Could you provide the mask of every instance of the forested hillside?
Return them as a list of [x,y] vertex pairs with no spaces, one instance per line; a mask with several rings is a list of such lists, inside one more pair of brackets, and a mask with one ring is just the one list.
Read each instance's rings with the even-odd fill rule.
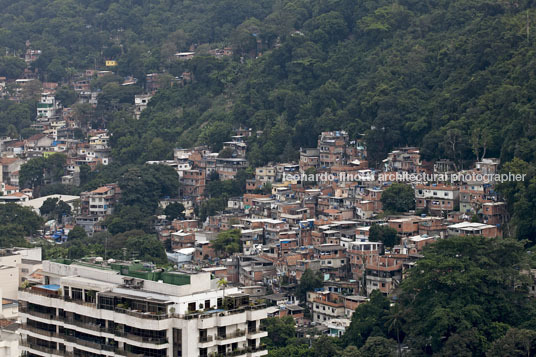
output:
[[[445,157],[455,159],[460,165],[479,156],[501,157],[504,163],[516,156],[529,162],[534,159],[533,49],[534,39],[526,29],[534,14],[530,2],[479,1],[323,1],[290,1],[278,4],[265,20],[248,19],[239,28],[261,36],[266,51],[261,57],[240,63],[199,57],[179,68],[169,68],[173,71],[192,70],[195,80],[193,85],[161,91],[136,127],[115,123],[118,157],[126,162],[142,157],[129,151],[142,151],[159,136],[168,148],[206,142],[215,145],[225,138],[231,127],[243,124],[265,132],[251,147],[250,158],[255,162],[262,162],[293,154],[288,148],[313,145],[320,130],[347,129],[353,138],[365,133],[371,159],[378,161],[393,147],[403,145],[421,145],[425,159]],[[235,37],[228,40],[237,48],[248,47],[241,42]],[[273,46],[277,35],[281,46]],[[275,34],[273,23],[281,24]]]
[[[371,163],[378,163],[393,146],[420,145],[424,159],[451,158],[463,169],[475,158],[500,157],[503,164],[516,157],[522,160],[508,166],[516,171],[527,170],[529,180],[505,189],[514,223],[536,212],[530,181],[536,151],[535,102],[535,35],[532,29],[536,16],[533,0],[491,0],[398,0],[352,0],[178,1],[101,1],[63,0],[38,2],[1,0],[0,44],[7,52],[22,53],[26,39],[44,52],[33,65],[43,82],[65,80],[77,70],[103,66],[105,59],[118,60],[117,77],[91,84],[102,91],[96,111],[83,112],[97,126],[108,126],[112,131],[113,154],[116,164],[123,165],[170,157],[173,148],[207,143],[218,151],[233,127],[244,125],[264,132],[249,143],[248,158],[251,164],[296,159],[298,147],[314,146],[318,134],[323,130],[344,129],[354,138],[365,136]],[[129,105],[142,89],[146,73],[164,71],[176,76],[189,71],[193,76],[192,83],[158,91],[139,121],[133,121]],[[3,135],[18,131],[24,134],[23,124],[32,121],[32,102],[12,109],[0,126]],[[0,57],[0,74],[14,77],[24,68],[8,57]],[[209,48],[232,46],[235,56],[221,59],[203,55]],[[198,55],[191,61],[172,60],[174,52],[188,50],[193,44]],[[114,83],[129,75],[139,78],[138,87],[122,87]],[[528,224],[518,236],[535,239],[535,224]]]
[[[193,85],[163,91],[152,101],[152,107],[136,127],[115,123],[117,158],[127,162],[146,157],[128,154],[129,150],[144,151],[150,143],[161,144],[162,150],[204,142],[215,144],[224,139],[231,126],[242,124],[264,131],[265,135],[251,147],[252,160],[262,162],[293,153],[288,148],[312,145],[320,130],[347,129],[353,138],[365,133],[372,160],[380,160],[391,147],[408,144],[422,146],[425,158],[449,157],[458,161],[472,159],[478,155],[499,156],[506,162],[516,156],[527,161],[534,160],[534,37],[529,32],[535,13],[532,1],[493,1],[489,0],[455,1],[353,1],[347,0],[325,1],[157,1],[3,1],[0,19],[0,45],[10,51],[23,51],[26,39],[44,53],[33,65],[46,80],[65,80],[73,70],[101,65],[105,59],[118,59],[118,75],[134,75],[142,81],[147,72],[165,70],[175,75],[191,69],[195,79]],[[199,57],[188,63],[178,63],[168,58],[176,51],[186,50],[193,44],[220,44],[234,46],[236,57],[229,60]],[[256,48],[263,56],[240,63],[238,56]]]

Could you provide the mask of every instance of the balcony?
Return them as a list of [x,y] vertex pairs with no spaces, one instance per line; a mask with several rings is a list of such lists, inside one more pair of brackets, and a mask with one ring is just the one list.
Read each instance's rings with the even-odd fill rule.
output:
[[210,356],[219,357],[229,357],[233,356],[252,355],[250,356],[257,355],[262,355],[267,354],[266,345],[261,345],[257,347],[249,347],[232,351],[231,351],[224,353],[216,353]]
[[247,334],[249,339],[254,339],[258,338],[267,337],[268,335],[267,330],[266,332],[266,327],[262,326],[260,328],[254,329],[252,330],[248,329]]
[[73,325],[79,327],[90,330],[98,332],[103,332],[113,334],[114,330],[103,327],[99,325],[88,323],[90,322],[85,322],[72,319],[65,319],[65,324]]
[[113,351],[113,346],[108,345],[99,343],[97,342],[86,340],[72,336],[67,336],[64,336],[65,341],[66,341],[77,344],[78,345],[83,346],[97,350]]
[[126,338],[132,340],[144,343],[149,343],[153,344],[160,345],[168,343],[168,341],[167,337],[161,337],[163,338],[155,337],[150,337],[137,335],[135,334],[118,331],[115,331],[115,335],[117,336]]
[[142,354],[137,354],[123,349],[115,348],[113,352],[117,355],[131,357],[144,357],[144,355]]
[[27,324],[22,324],[20,329],[32,332],[43,336],[51,337],[62,338],[59,334],[54,331],[50,331],[37,328],[38,327],[31,326]]
[[38,351],[56,356],[71,356],[71,353],[64,351],[59,350],[50,348],[27,342],[28,341],[21,341],[19,344],[20,347],[24,347],[32,349]]
[[246,333],[245,330],[237,330],[237,331],[223,335],[219,336],[221,335],[216,336],[216,339],[219,340],[226,340],[240,337],[245,336]]
[[214,336],[200,336],[199,339],[199,343],[207,343],[212,342],[214,338],[212,337]]
[[19,313],[22,313],[30,315],[33,317],[41,318],[47,320],[61,320],[61,318],[53,314],[40,312],[28,309],[27,307],[20,307],[19,309]]
[[127,314],[127,315],[139,318],[145,319],[158,320],[163,320],[168,319],[172,316],[165,314],[157,314],[149,312],[144,312],[132,310],[123,309],[119,308],[115,308],[114,311],[117,313]]

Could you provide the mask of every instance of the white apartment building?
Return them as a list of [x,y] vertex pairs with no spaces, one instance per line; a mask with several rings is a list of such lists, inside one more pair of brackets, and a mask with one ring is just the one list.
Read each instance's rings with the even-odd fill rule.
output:
[[142,111],[146,109],[149,102],[152,97],[152,95],[148,94],[141,94],[139,95],[135,95],[135,118],[138,119],[140,118]]
[[37,105],[37,116],[39,120],[44,119],[45,121],[56,115],[56,112],[60,107],[59,103],[56,100],[53,93],[47,92],[43,92],[41,95],[40,101]]
[[42,266],[46,284],[19,291],[21,325],[21,349],[25,356],[160,356],[236,356],[253,357],[266,355],[267,351],[259,340],[268,334],[261,329],[260,322],[267,317],[267,308],[249,301],[249,295],[241,293],[237,288],[218,289],[218,279],[212,279],[209,272],[188,273],[182,272],[165,272],[158,270],[132,270],[126,263],[98,264],[74,262],[67,264],[45,261]]

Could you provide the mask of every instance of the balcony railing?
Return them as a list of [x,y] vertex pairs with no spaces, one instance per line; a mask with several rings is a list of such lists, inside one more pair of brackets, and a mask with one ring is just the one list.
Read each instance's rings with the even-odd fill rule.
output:
[[74,325],[82,328],[87,329],[98,332],[104,332],[112,334],[116,333],[115,332],[115,330],[108,328],[95,324],[89,322],[85,322],[69,318],[64,320],[65,323],[70,325]]
[[21,341],[19,345],[23,347],[31,348],[32,349],[46,353],[54,355],[63,356],[71,356],[68,352],[55,349],[43,346],[28,342],[29,341]]
[[199,342],[202,343],[212,342],[213,340],[213,336],[200,336],[199,338]]
[[19,312],[29,314],[35,317],[37,317],[49,320],[60,320],[61,318],[51,313],[45,313],[32,310],[34,309],[30,309],[27,307],[19,307]]
[[245,330],[238,330],[236,331],[231,333],[227,333],[224,335],[220,335],[216,336],[217,341],[218,340],[222,340],[235,338],[245,336],[246,332]]
[[63,338],[67,341],[98,350],[110,350],[109,345],[103,344],[97,342],[86,340],[72,336],[67,335]]
[[170,318],[170,315],[166,314],[158,314],[147,312],[142,312],[124,309],[119,308],[115,308],[114,311],[118,313],[123,313],[132,316],[145,319],[160,320],[162,320]]
[[168,343],[168,341],[167,337],[156,337],[142,336],[126,332],[119,331],[115,331],[115,335],[120,337],[124,337],[133,340],[140,342],[156,344],[161,345],[159,344],[164,344]]
[[113,352],[117,355],[131,357],[144,357],[144,355],[142,354],[136,354],[132,352],[124,350],[125,349],[115,348]]
[[255,334],[259,333],[264,332],[266,331],[266,327],[264,326],[260,326],[259,328],[253,329],[249,329],[248,327],[247,333],[250,334]]
[[42,329],[26,324],[22,324],[21,329],[29,331],[45,336],[52,337],[56,337],[61,338],[59,334],[55,331],[50,331]]
[[217,353],[211,354],[208,356],[215,357],[225,357],[238,356],[243,355],[249,353],[257,352],[261,351],[266,350],[266,345],[261,345],[257,347],[249,347],[242,349],[231,351],[224,353]]

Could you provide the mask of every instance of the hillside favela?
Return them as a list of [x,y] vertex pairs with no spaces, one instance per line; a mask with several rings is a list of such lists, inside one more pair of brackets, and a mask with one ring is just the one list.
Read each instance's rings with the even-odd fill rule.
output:
[[527,0],[0,0],[0,357],[357,357],[536,356],[536,1]]

